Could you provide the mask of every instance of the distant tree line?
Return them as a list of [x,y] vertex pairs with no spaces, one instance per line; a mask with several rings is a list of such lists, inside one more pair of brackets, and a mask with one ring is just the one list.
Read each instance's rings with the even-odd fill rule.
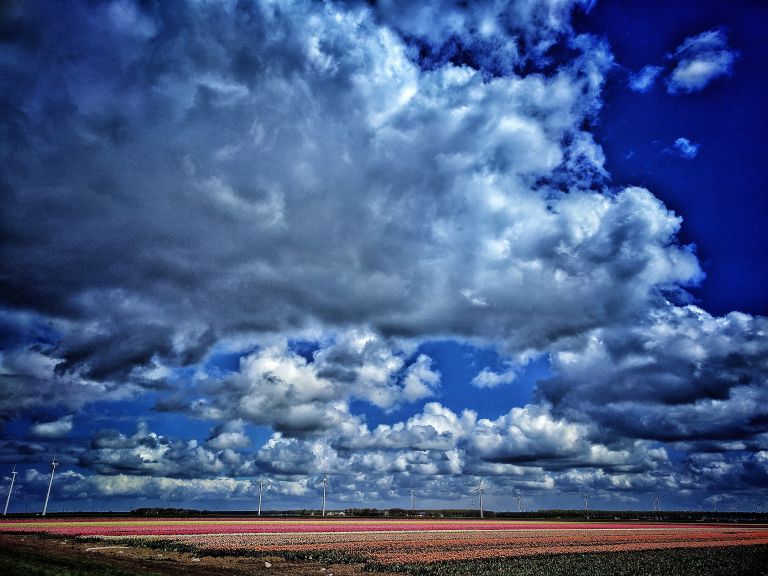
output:
[[[528,512],[497,512],[490,510],[484,511],[485,519],[554,520],[577,521],[651,521],[674,522],[709,522],[732,521],[737,522],[768,521],[768,513],[756,512],[650,511],[569,510],[553,509]],[[378,509],[374,508],[349,508],[342,510],[327,510],[327,516],[363,518],[479,518],[478,509],[445,509],[413,510],[401,508]],[[256,511],[216,511],[179,508],[138,508],[131,511],[130,515],[139,516],[180,517],[203,516],[254,516]],[[322,514],[320,509],[302,509],[298,510],[275,510],[262,513],[262,517],[306,517],[321,518]],[[102,513],[107,516],[116,513]],[[91,515],[95,513],[81,513]]]

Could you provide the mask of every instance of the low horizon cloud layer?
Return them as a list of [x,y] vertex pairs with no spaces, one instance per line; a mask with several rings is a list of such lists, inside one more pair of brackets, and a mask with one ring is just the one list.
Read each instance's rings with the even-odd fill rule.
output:
[[[694,246],[678,240],[683,220],[648,189],[612,182],[591,127],[599,120],[606,78],[617,66],[606,40],[573,30],[571,16],[591,9],[589,0],[528,0],[514,3],[402,2],[151,2],[116,1],[62,5],[10,2],[2,8],[5,25],[16,31],[0,48],[3,137],[0,141],[0,424],[7,435],[0,443],[2,463],[27,463],[19,498],[33,498],[47,480],[46,464],[55,452],[62,462],[57,487],[60,500],[90,502],[160,501],[183,492],[187,501],[244,502],[259,492],[254,479],[270,477],[275,501],[295,506],[318,493],[315,476],[331,470],[338,504],[402,502],[410,485],[447,503],[463,502],[478,475],[487,479],[498,502],[524,491],[531,507],[562,504],[554,494],[588,492],[616,507],[643,507],[651,494],[673,493],[680,507],[723,501],[754,508],[768,487],[768,319],[740,312],[715,317],[696,305],[687,291],[705,280]],[[670,95],[691,94],[732,73],[736,55],[719,29],[688,38],[672,53],[670,69],[649,65],[630,79],[632,91],[646,92],[663,77]],[[426,345],[448,341],[495,352],[499,363],[477,367],[460,390]],[[505,395],[538,360],[549,364],[527,403],[510,404]],[[496,414],[484,414],[471,403],[476,394],[498,395]],[[680,137],[673,153],[693,160],[699,145]],[[466,398],[461,410],[448,402],[448,391]]]

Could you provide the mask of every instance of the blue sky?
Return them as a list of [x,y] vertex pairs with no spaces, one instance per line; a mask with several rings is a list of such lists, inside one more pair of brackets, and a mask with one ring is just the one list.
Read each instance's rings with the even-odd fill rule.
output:
[[[702,31],[721,31],[737,54],[732,75],[711,83],[694,98],[670,97],[661,81],[640,96],[621,80],[606,88],[605,107],[596,133],[606,153],[606,165],[614,180],[646,186],[686,220],[679,237],[698,246],[698,255],[709,278],[692,292],[709,311],[722,315],[734,310],[766,315],[766,302],[762,288],[768,280],[768,266],[762,256],[768,248],[768,234],[761,222],[768,209],[768,197],[758,191],[767,189],[765,167],[768,132],[761,96],[767,88],[765,76],[759,73],[768,63],[765,50],[751,49],[768,41],[765,25],[766,7],[756,2],[707,2],[705,10],[698,2],[650,3],[628,4],[598,3],[580,23],[583,29],[606,36],[617,59],[626,73],[632,74],[649,65],[669,66],[670,46],[679,44],[680,36],[691,37]],[[680,162],[680,155],[675,153],[674,143],[680,136],[698,145],[698,154],[688,162]]]
[[15,2],[3,6],[0,30],[0,195],[0,473],[7,488],[14,465],[20,471],[10,510],[41,508],[52,456],[60,460],[51,508],[115,510],[180,502],[192,508],[253,509],[260,477],[270,479],[270,508],[317,507],[323,470],[331,473],[331,507],[406,505],[412,485],[422,506],[470,506],[472,487],[483,477],[491,509],[515,509],[520,494],[527,509],[580,506],[585,490],[595,508],[650,508],[658,495],[668,508],[755,509],[768,491],[768,353],[765,288],[768,281],[765,176],[768,124],[764,107],[768,9],[760,2],[595,3],[586,1],[462,2],[154,2],[72,2],[65,6]]

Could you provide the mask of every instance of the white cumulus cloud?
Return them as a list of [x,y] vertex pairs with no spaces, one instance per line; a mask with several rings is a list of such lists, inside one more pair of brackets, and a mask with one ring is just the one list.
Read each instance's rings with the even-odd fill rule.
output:
[[638,72],[630,76],[629,83],[629,87],[634,91],[644,93],[649,91],[654,85],[658,77],[663,70],[662,66],[647,65]]
[[728,46],[727,37],[723,30],[715,29],[686,39],[675,51],[671,56],[675,64],[668,81],[667,86],[669,94],[688,93],[702,90],[714,80],[719,77],[731,74],[738,53]]
[[48,422],[38,422],[32,425],[30,430],[33,435],[42,438],[58,438],[63,437],[69,434],[73,427],[73,415],[66,415],[56,420]]
[[674,147],[675,151],[682,157],[686,159],[691,159],[695,157],[698,153],[700,145],[692,142],[686,138],[682,137],[675,140]]

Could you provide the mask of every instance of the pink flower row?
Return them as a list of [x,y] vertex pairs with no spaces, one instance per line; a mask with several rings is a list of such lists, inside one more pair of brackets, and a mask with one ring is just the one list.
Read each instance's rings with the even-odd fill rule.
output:
[[[92,536],[120,536],[252,533],[256,534],[277,533],[329,533],[352,532],[494,531],[503,530],[619,530],[647,528],[649,525],[622,523],[545,523],[458,521],[386,521],[377,520],[365,521],[355,520],[329,521],[307,520],[249,520],[231,519],[188,519],[182,520],[160,519],[119,519],[101,520],[91,519],[53,520],[45,519],[0,521],[0,531],[46,532],[54,534]],[[654,529],[674,527],[669,525],[653,524]]]

